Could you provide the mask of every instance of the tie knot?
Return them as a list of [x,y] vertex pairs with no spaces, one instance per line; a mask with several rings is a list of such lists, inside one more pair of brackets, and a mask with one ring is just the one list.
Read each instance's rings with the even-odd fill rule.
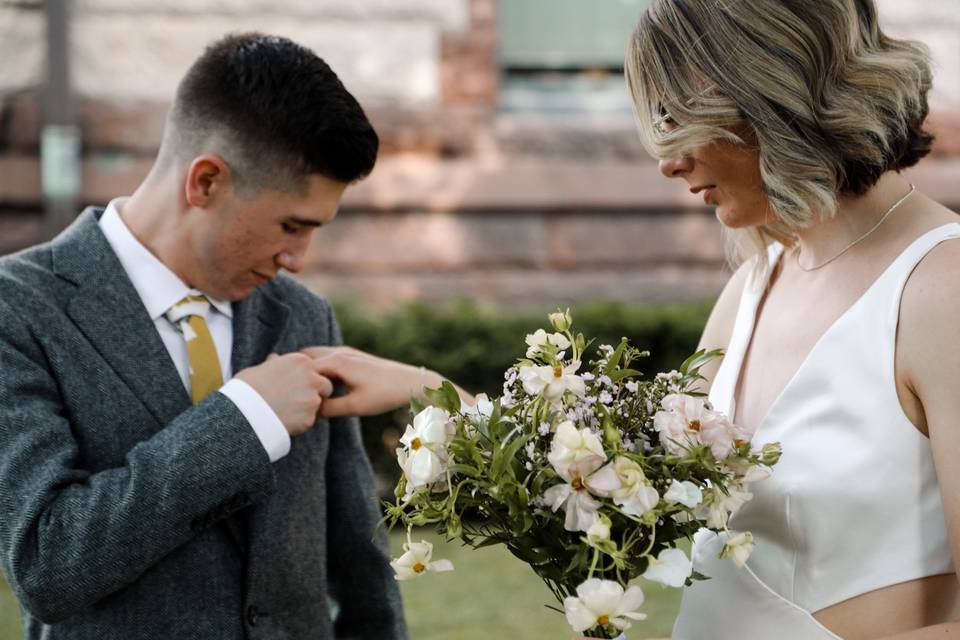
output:
[[210,307],[210,303],[206,296],[200,295],[199,296],[189,295],[171,307],[165,314],[166,318],[175,325],[186,319],[196,316],[204,319]]

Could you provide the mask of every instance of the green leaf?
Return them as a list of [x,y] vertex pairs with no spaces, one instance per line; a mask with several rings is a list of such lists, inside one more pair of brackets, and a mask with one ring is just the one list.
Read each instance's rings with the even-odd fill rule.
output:
[[520,448],[524,446],[529,439],[529,436],[518,436],[504,447],[500,447],[494,451],[493,459],[491,465],[490,476],[495,482],[499,480],[515,457]]
[[455,474],[465,475],[474,478],[480,478],[483,474],[473,466],[465,464],[453,464],[448,467],[451,474],[457,475]]
[[444,394],[446,403],[446,408],[452,413],[460,411],[462,404],[460,397],[454,385],[449,380],[444,380],[441,389]]
[[640,371],[632,369],[623,369],[621,370],[615,371],[608,374],[612,381],[612,382],[616,383],[620,381],[625,378],[632,377],[636,377],[642,374]]
[[679,372],[685,375],[696,375],[700,368],[712,360],[723,355],[724,351],[720,349],[710,350],[701,349],[690,356],[679,366]]
[[624,350],[628,347],[628,342],[626,338],[623,338],[607,362],[603,372],[608,375],[608,376],[615,371],[622,357]]

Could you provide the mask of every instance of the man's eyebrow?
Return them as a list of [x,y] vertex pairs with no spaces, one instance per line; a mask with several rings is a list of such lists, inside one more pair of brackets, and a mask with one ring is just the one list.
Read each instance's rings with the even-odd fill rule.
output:
[[323,222],[311,219],[300,218],[295,216],[291,216],[287,218],[288,221],[302,226],[313,227],[319,227],[323,226]]

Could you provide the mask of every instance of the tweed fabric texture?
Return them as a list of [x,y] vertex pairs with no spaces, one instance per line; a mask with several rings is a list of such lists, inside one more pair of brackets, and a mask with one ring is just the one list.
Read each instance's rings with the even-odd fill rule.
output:
[[[372,533],[379,516],[371,473],[355,419],[320,420],[312,430],[294,439],[289,455],[272,464],[242,413],[223,395],[215,392],[194,406],[154,326],[96,222],[103,210],[88,209],[54,241],[0,259],[0,565],[20,602],[27,639],[94,639],[403,639],[407,635],[383,535]],[[309,345],[341,342],[330,305],[290,279],[281,276],[234,305],[233,371],[262,362],[270,352],[290,353]],[[331,601],[340,613],[331,620]]]

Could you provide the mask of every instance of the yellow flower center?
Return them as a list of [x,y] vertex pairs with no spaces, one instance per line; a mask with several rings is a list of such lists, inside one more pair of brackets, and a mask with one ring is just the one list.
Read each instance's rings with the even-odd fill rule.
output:
[[421,441],[419,438],[415,438],[411,443],[411,449],[415,451],[419,449],[422,445]]
[[741,446],[745,444],[745,440],[739,439],[737,439],[734,441],[736,446]]
[[425,571],[427,567],[423,564],[419,562],[417,562],[412,568],[415,573],[419,574]]
[[555,378],[561,378],[563,374],[563,368],[559,365],[554,367],[553,373]]
[[597,618],[597,624],[601,626],[605,626],[610,623],[610,619],[608,615],[601,615],[601,616]]
[[701,424],[699,420],[694,420],[689,423],[689,428],[694,431],[700,431],[701,427]]
[[582,490],[584,486],[581,476],[575,475],[571,481],[571,486],[576,490]]

